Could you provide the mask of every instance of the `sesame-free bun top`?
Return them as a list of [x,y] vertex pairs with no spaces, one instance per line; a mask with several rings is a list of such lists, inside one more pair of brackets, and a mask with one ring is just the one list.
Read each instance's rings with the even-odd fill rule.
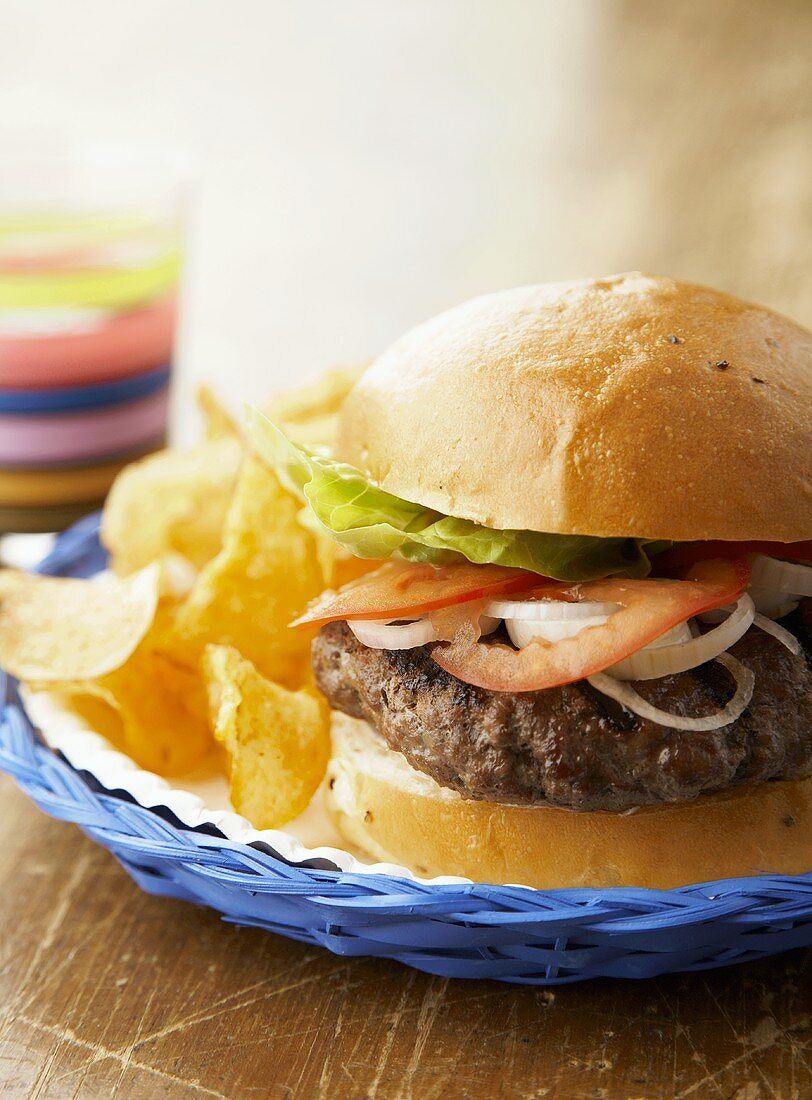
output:
[[372,364],[344,403],[337,455],[366,471],[382,488],[410,501],[494,528],[613,537],[795,541],[812,538],[812,333],[776,313],[701,286],[634,273],[600,279],[525,287],[476,298],[410,331]]

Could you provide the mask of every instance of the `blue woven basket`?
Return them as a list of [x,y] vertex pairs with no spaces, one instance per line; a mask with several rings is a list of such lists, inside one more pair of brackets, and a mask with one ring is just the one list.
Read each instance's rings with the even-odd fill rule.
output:
[[[441,976],[496,979],[527,984],[558,984],[598,977],[644,978],[668,972],[714,968],[812,944],[812,875],[748,877],[702,884],[669,891],[624,888],[540,890],[483,885],[428,885],[389,876],[341,873],[320,859],[292,865],[264,844],[242,844],[227,840],[213,825],[187,829],[167,810],[141,808],[123,793],[104,789],[92,776],[80,773],[41,743],[22,710],[13,681],[2,680],[0,695],[5,701],[0,728],[0,766],[50,816],[76,823],[92,838],[109,849],[144,891],[209,905],[233,923],[265,928],[346,956],[383,956]],[[98,541],[98,517],[88,517],[62,536],[40,570],[53,574],[85,577],[103,567],[105,558]]]

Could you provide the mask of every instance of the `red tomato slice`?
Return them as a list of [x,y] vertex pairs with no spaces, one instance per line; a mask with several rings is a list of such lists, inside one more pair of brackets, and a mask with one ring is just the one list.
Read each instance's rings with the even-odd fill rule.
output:
[[337,592],[324,592],[291,626],[322,624],[338,620],[361,619],[386,619],[416,617],[427,612],[463,602],[523,591],[539,584],[539,575],[527,571],[493,565],[463,563],[444,566],[396,561],[390,561],[378,569],[346,585]]
[[474,642],[464,639],[433,649],[432,656],[437,664],[460,680],[493,691],[518,692],[541,690],[581,680],[606,668],[640,649],[671,628],[702,612],[734,602],[744,590],[749,580],[749,566],[744,558],[733,561],[719,560],[697,564],[688,580],[631,580],[615,578],[570,586],[552,584],[528,593],[528,598],[554,595],[557,599],[606,601],[621,604],[621,609],[611,615],[605,624],[586,628],[576,636],[552,643],[537,640],[519,651],[499,643]]
[[692,565],[715,558],[733,559],[756,553],[778,558],[785,558],[812,562],[812,540],[802,542],[788,543],[757,541],[733,542],[715,540],[710,541],[687,543],[677,546],[658,555],[652,559],[652,566],[655,573],[663,575],[683,572]]

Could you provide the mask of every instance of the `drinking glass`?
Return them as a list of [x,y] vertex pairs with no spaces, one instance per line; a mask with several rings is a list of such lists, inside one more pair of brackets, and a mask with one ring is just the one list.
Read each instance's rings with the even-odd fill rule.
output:
[[181,270],[182,228],[188,173],[179,156],[129,147],[107,145],[60,150],[20,149],[0,151],[0,533],[56,531],[101,504],[115,476],[125,464],[165,445]]

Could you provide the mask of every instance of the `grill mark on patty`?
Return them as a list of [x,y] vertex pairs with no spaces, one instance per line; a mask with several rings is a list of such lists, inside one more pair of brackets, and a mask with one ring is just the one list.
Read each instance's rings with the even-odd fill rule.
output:
[[[582,682],[544,691],[513,694],[489,692],[456,679],[430,660],[431,645],[408,651],[378,651],[362,646],[343,622],[325,625],[313,643],[313,664],[317,682],[333,707],[372,723],[392,748],[402,752],[413,766],[466,797],[524,804],[545,803],[583,810],[622,810],[641,805],[685,801],[746,782],[799,778],[812,773],[812,679],[807,658],[793,656],[782,644],[762,631],[751,629],[731,651],[756,673],[756,686],[750,706],[738,720],[718,730],[697,733],[660,726],[639,717]],[[734,688],[723,668],[712,662],[685,673],[633,685],[645,699],[665,710],[687,715],[705,714],[723,706]],[[784,623],[809,647],[810,600]]]

